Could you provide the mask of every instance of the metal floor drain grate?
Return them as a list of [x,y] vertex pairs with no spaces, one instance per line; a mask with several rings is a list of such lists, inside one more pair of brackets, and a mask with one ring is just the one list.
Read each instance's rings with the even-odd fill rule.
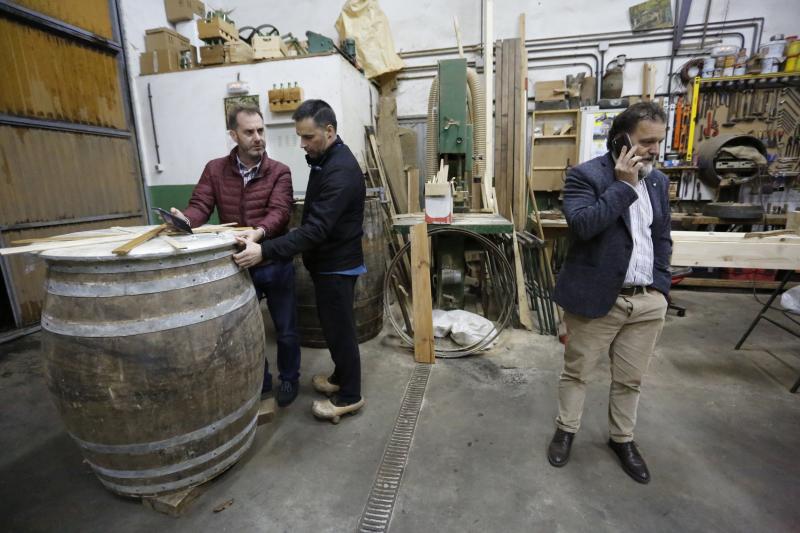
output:
[[357,529],[358,533],[378,533],[387,531],[396,500],[402,478],[408,459],[409,451],[432,365],[428,364],[417,364],[408,383],[397,418],[387,444],[366,505]]

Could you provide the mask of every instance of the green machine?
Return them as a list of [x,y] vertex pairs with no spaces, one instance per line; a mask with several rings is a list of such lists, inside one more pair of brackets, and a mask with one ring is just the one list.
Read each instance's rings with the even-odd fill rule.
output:
[[[433,122],[436,126],[436,161],[448,166],[448,181],[454,186],[453,211],[463,213],[470,210],[472,201],[472,179],[474,163],[473,126],[470,114],[471,95],[469,89],[467,63],[465,58],[438,61],[438,100]],[[465,284],[467,267],[465,257],[465,237],[452,235],[436,237],[434,242],[435,272],[433,281],[436,308],[447,310],[464,308]]]
[[438,61],[438,129],[437,136],[438,160],[449,166],[448,178],[455,187],[454,210],[458,212],[466,212],[470,207],[472,172],[473,174],[473,125],[468,114],[468,97],[467,64],[465,58]]

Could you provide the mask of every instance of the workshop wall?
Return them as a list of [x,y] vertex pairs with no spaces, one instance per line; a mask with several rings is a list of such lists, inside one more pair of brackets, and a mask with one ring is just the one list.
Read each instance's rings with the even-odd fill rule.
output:
[[[630,30],[628,10],[637,0],[609,0],[604,2],[549,0],[494,0],[494,39],[518,37],[518,14],[526,13],[527,39],[537,39]],[[455,46],[452,16],[458,18],[464,46],[478,44],[482,41],[481,14],[482,0],[380,0],[380,6],[387,16],[398,52]],[[291,9],[276,9],[269,7],[261,0],[217,0],[211,4],[227,10],[233,9],[232,19],[274,24],[282,33],[290,32],[301,38],[308,29],[338,39],[334,25],[344,1],[294,0]],[[712,1],[709,20],[715,22],[764,17],[763,42],[776,32],[791,35],[800,31],[800,22],[796,0],[765,0],[758,2],[740,0],[722,1]],[[413,80],[403,75],[398,92],[398,113],[400,117],[427,114],[427,97],[431,82],[429,77]],[[569,73],[588,72],[587,67],[547,68],[547,64],[564,63],[564,59],[534,62],[533,57],[592,53],[591,48],[569,51],[534,53],[530,62],[530,81],[564,78]],[[669,42],[647,45],[626,44],[616,47],[613,42],[605,57],[606,63],[622,52],[630,58],[670,55],[672,49]],[[641,94],[643,61],[631,62],[625,71],[623,94]],[[657,67],[657,92],[666,92],[669,61],[652,61]],[[692,4],[687,24],[703,24],[706,1],[696,0]],[[405,60],[408,65],[436,64],[437,56]],[[731,30],[743,33],[748,53],[751,52],[752,31],[746,30]],[[678,58],[674,64],[677,68],[690,58]],[[738,37],[726,37],[725,42],[738,44]],[[583,57],[574,60],[587,63],[587,58]],[[468,57],[474,60],[475,54],[469,53]]]

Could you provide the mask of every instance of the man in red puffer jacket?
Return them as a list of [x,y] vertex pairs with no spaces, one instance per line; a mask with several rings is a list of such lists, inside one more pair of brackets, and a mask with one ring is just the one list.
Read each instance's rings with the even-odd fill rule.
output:
[[[286,234],[292,208],[293,194],[290,170],[287,166],[268,157],[265,150],[264,123],[259,107],[241,105],[233,108],[228,115],[228,126],[231,137],[237,145],[228,156],[210,161],[206,166],[186,208],[183,212],[173,207],[171,212],[186,219],[193,228],[205,224],[216,206],[221,223],[233,222],[254,228],[243,234],[245,239],[256,242]],[[288,406],[297,397],[300,362],[300,352],[296,324],[296,309],[293,261],[289,258],[264,261],[250,268],[250,273],[259,296],[266,295],[267,305],[277,333],[277,356],[280,384],[276,399],[279,406]],[[272,376],[265,364],[262,398],[272,391]]]

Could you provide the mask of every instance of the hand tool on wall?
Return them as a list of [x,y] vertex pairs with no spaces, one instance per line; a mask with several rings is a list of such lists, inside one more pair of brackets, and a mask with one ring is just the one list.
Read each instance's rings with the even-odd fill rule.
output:
[[708,111],[706,117],[706,126],[703,130],[703,138],[707,139],[718,135],[719,131],[717,122],[714,120],[712,111]]
[[676,106],[674,118],[674,130],[672,146],[680,152],[680,145],[682,122],[684,110],[684,101],[682,96],[678,98]]
[[732,113],[735,102],[735,94],[728,93],[726,101],[727,106],[726,117],[725,121],[722,125],[722,127],[727,128],[733,127],[735,124],[735,115]]

